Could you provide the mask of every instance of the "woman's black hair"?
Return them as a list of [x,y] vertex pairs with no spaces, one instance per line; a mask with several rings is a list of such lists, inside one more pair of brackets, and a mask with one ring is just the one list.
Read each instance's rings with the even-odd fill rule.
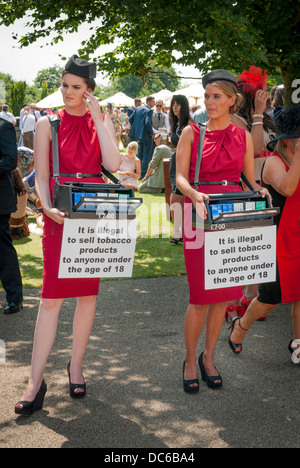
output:
[[[190,111],[188,99],[183,95],[174,95],[171,101],[169,115],[169,121],[172,132],[176,131],[177,124],[179,123],[179,128],[181,128],[187,126],[190,119]],[[180,115],[179,118],[174,114],[173,110],[173,106],[175,102],[179,105],[181,105]]]
[[273,102],[272,100],[272,105],[274,108],[277,107],[283,107],[284,105],[284,88],[282,87],[278,87],[275,92]]

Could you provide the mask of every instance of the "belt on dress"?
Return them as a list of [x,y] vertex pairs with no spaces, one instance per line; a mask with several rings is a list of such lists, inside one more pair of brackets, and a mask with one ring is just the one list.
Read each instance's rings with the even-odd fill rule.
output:
[[[59,174],[59,177],[72,177],[80,179],[81,178],[90,178],[97,177],[101,178],[102,177],[102,173],[100,174],[89,174],[77,173],[75,174]],[[50,176],[50,177],[54,178],[55,177],[52,173]]]
[[200,181],[196,184],[199,185],[220,185],[224,186],[231,185],[240,185],[240,183],[239,182],[235,182],[224,180],[220,181]]

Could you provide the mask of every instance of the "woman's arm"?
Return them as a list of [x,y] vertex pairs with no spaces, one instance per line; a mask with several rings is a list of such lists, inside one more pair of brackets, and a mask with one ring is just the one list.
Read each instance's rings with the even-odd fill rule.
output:
[[135,167],[136,173],[134,173],[134,177],[137,177],[135,178],[140,179],[141,175],[141,162],[139,158],[136,158],[135,165]]
[[274,156],[270,156],[266,161],[263,174],[263,178],[265,183],[272,186],[277,192],[286,197],[292,196],[295,192],[299,184],[300,174],[300,139],[299,139],[296,146],[295,156],[291,164],[290,170],[287,172],[284,164],[278,157]]
[[[97,132],[100,145],[103,164],[106,169],[111,172],[115,172],[118,170],[121,163],[121,156],[115,142],[114,145],[115,135],[113,140],[110,130],[109,123],[109,119],[104,123],[102,118],[101,109],[99,104],[96,98],[90,93],[86,92],[85,94],[86,100],[87,105],[90,111],[96,127]],[[112,124],[111,120],[110,122],[111,126]]]
[[[251,132],[254,144],[254,155],[256,156],[260,154],[265,148],[264,135],[263,121],[264,117],[253,117],[253,120]],[[254,105],[255,105],[254,115],[263,115],[266,109],[266,105],[268,97],[267,91],[263,90],[258,90],[255,95],[255,101]],[[256,123],[260,123],[257,126]]]
[[[254,150],[254,156],[259,155],[264,149],[264,138],[263,117],[253,117],[253,123],[260,123],[257,125],[252,125],[251,131],[251,135],[253,140]],[[263,115],[266,108],[266,102],[268,98],[267,92],[262,90],[257,90],[255,97],[255,108],[254,115]],[[231,122],[238,127],[243,129],[248,130],[247,126],[241,118],[237,115],[231,115]]]
[[189,177],[192,147],[194,139],[194,131],[191,126],[187,126],[183,131],[178,144],[176,152],[176,182],[178,189],[192,201],[200,216],[206,218],[207,216],[207,212],[204,204],[204,200],[209,198],[206,194],[198,192],[192,188],[189,182]]
[[131,171],[127,171],[126,174],[128,176],[136,178],[137,180],[140,179],[141,175],[141,163],[139,159],[137,158],[136,157],[135,164],[135,170],[136,172]]
[[43,117],[38,120],[36,127],[35,142],[35,159],[36,179],[35,184],[38,198],[43,208],[45,214],[59,224],[63,224],[65,215],[66,214],[52,207],[52,203],[50,194],[49,175],[50,177],[49,168],[50,142],[52,141],[51,127],[47,117]]

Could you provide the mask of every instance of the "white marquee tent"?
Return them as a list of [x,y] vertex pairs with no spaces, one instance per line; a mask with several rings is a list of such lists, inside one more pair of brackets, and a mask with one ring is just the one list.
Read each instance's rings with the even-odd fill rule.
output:
[[[199,105],[204,106],[204,94],[205,92],[203,87],[201,83],[196,83],[186,88],[180,89],[172,93],[172,96],[175,95],[182,95],[186,96],[188,100],[190,105]],[[166,104],[170,104],[170,102],[172,97],[171,98],[167,100]]]
[[45,109],[58,108],[64,106],[64,104],[62,94],[60,88],[59,90],[48,96],[36,104],[38,108]]
[[[174,93],[173,93],[167,89],[164,89],[158,92],[159,93],[152,94],[150,95],[154,97],[157,102],[157,100],[161,100],[164,102],[172,98],[172,97]],[[141,99],[144,104],[146,101],[146,96],[142,98]]]
[[130,107],[134,105],[134,99],[121,92],[120,92],[104,100],[100,101],[100,106],[105,106],[109,103],[110,103],[115,107]]
[[[155,100],[161,99],[167,105],[169,105],[173,95],[181,94],[186,96],[190,105],[194,105],[194,104],[203,106],[204,100],[204,89],[201,83],[196,83],[188,87],[177,90],[174,92],[164,89],[157,93],[153,94]],[[101,101],[100,100],[100,105],[105,106],[110,103],[115,107],[130,107],[134,105],[134,99],[121,92]],[[42,108],[51,109],[56,107],[58,108],[64,106],[61,90],[60,89],[37,103],[37,107]],[[146,97],[142,98],[142,102],[145,103]]]

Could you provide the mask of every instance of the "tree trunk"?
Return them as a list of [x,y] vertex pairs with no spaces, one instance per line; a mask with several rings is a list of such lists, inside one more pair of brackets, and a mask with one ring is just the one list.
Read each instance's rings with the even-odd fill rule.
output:
[[281,69],[284,81],[284,103],[285,107],[298,106],[300,105],[300,74],[292,73],[294,72],[289,71],[286,67],[282,66]]

